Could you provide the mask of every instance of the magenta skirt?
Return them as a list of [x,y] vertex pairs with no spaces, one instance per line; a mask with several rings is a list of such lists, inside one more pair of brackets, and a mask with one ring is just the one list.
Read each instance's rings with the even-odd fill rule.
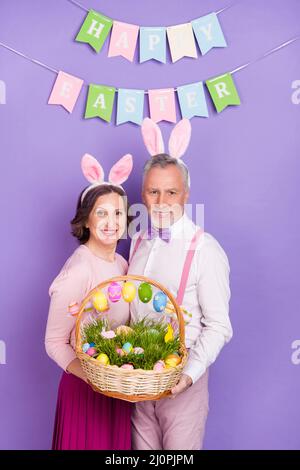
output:
[[90,386],[80,379],[71,374],[63,373],[59,387],[55,420],[52,448],[54,450],[131,450],[131,403],[116,399],[107,397],[92,390]]

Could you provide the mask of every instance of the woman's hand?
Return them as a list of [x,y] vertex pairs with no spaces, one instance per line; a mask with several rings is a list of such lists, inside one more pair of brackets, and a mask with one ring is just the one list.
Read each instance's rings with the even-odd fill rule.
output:
[[81,379],[87,383],[88,383],[88,380],[86,375],[83,369],[82,368],[80,361],[78,358],[76,358],[69,364],[67,368],[67,372],[72,374]]

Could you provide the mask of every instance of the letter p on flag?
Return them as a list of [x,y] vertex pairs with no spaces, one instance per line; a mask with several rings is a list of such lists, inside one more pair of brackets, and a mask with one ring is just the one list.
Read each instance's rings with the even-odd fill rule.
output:
[[208,89],[216,109],[218,113],[225,109],[229,105],[240,105],[240,99],[236,88],[231,73],[225,74],[206,81],[206,85]]

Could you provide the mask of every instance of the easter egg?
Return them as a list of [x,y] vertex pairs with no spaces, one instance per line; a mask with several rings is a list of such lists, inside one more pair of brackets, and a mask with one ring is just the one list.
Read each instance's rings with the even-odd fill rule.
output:
[[92,302],[87,302],[84,308],[84,312],[89,312],[94,310]]
[[92,357],[93,356],[97,353],[97,352],[96,348],[92,347],[91,347],[86,351],[86,355],[87,354]]
[[134,367],[132,364],[124,364],[119,368],[131,370],[135,368]]
[[95,347],[95,343],[93,342],[91,342],[90,345],[90,347]]
[[94,306],[96,310],[101,312],[107,310],[108,310],[108,304],[107,299],[105,295],[102,291],[99,291],[94,295],[93,300],[93,306]]
[[109,365],[110,363],[109,359],[107,355],[103,353],[100,353],[97,357],[96,359],[103,365]]
[[133,333],[133,329],[130,327],[126,325],[121,325],[117,327],[116,330],[115,329],[117,335],[122,335],[120,334],[127,335],[131,333]]
[[166,307],[168,298],[166,294],[164,292],[160,291],[156,293],[153,298],[153,307],[155,311],[160,313],[160,312],[164,311],[165,307]]
[[125,282],[122,289],[122,293],[123,299],[127,302],[131,302],[134,300],[136,293],[136,287],[134,283],[129,281]]
[[152,288],[150,284],[146,282],[142,283],[141,283],[138,289],[138,294],[139,298],[143,303],[147,303],[151,300],[152,296]]
[[110,301],[114,303],[119,301],[121,298],[121,292],[122,290],[121,285],[116,282],[111,282],[108,288],[108,297]]
[[174,367],[176,367],[179,363],[180,365],[181,359],[178,355],[179,354],[169,354],[165,359],[165,363],[167,368]]
[[153,368],[154,371],[159,372],[165,369],[165,362],[162,360],[157,361],[154,365]]
[[119,348],[116,348],[116,352],[120,357],[121,355],[121,357],[125,355],[125,351],[124,353],[123,349]]
[[82,350],[85,354],[91,346],[89,343],[84,343],[82,347]]
[[128,354],[128,353],[132,352],[133,348],[132,344],[128,342],[127,342],[122,346],[122,350],[126,353]]
[[140,355],[144,354],[144,349],[140,347],[134,347],[133,350],[134,354]]

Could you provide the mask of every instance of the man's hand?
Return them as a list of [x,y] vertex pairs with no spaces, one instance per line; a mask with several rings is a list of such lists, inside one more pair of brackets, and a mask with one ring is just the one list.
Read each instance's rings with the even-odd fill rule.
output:
[[183,392],[189,388],[192,384],[193,383],[192,379],[189,375],[185,374],[182,374],[180,380],[176,386],[171,389],[171,394],[170,398],[175,398],[178,394]]

